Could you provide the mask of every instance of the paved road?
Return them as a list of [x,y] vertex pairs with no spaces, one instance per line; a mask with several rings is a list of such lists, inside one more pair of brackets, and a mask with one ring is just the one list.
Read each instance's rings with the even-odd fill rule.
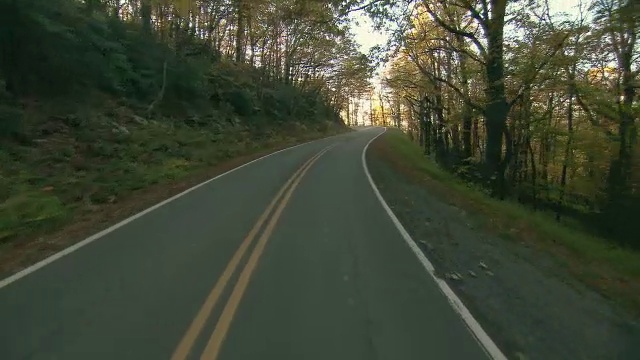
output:
[[488,359],[484,351],[412,252],[374,194],[363,169],[361,155],[364,147],[381,129],[371,128],[295,147],[260,160],[213,181],[125,225],[70,254],[0,289],[0,359],[222,359],[350,359]]

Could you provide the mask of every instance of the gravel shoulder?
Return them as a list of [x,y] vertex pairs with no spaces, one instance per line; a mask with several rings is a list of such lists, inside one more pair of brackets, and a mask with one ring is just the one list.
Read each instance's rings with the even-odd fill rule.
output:
[[412,178],[409,171],[403,171],[402,159],[395,156],[384,134],[372,144],[367,156],[368,167],[380,191],[399,219],[435,266],[438,272],[450,285],[509,358],[518,359],[640,359],[640,325],[634,317],[572,277],[557,259],[522,242],[503,238],[486,230],[487,220],[447,201],[447,194],[436,187],[430,187],[434,180]]

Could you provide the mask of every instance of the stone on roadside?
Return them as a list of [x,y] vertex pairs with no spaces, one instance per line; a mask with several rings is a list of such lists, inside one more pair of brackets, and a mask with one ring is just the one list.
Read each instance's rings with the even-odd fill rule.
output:
[[136,122],[141,125],[147,125],[148,123],[148,121],[140,116],[136,115],[133,115],[131,118]]
[[422,240],[419,240],[419,243],[423,245],[428,251],[433,251],[434,249],[432,245],[426,241]]
[[111,122],[112,126],[113,126],[112,131],[115,134],[131,135],[130,134],[129,130],[125,127],[117,123],[113,122]]
[[448,279],[453,280],[460,281],[463,279],[461,275],[460,274],[455,272],[450,272],[452,273],[448,273],[444,276]]

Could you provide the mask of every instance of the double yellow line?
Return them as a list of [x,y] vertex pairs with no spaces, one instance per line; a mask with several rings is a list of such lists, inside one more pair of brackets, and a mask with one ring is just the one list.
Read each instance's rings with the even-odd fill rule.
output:
[[241,299],[248,285],[251,276],[264,250],[265,246],[292,194],[305,174],[318,159],[335,145],[330,145],[319,152],[303,164],[288,180],[272,200],[243,241],[231,259],[205,301],[172,355],[171,360],[185,360],[189,355],[197,339],[231,277],[235,272],[248,249],[264,224],[269,220],[242,270],[234,287],[224,307],[211,336],[200,358],[202,360],[216,360]]

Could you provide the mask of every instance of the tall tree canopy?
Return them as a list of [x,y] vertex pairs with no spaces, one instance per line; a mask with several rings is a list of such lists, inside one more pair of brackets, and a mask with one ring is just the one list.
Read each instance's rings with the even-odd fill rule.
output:
[[[0,6],[2,21],[0,32],[0,75],[8,91],[19,96],[26,96],[49,90],[54,93],[78,90],[97,78],[113,91],[140,91],[131,87],[147,86],[150,93],[158,92],[163,84],[145,82],[141,75],[134,51],[149,68],[144,70],[161,75],[164,62],[168,62],[169,80],[176,79],[179,62],[188,61],[206,55],[213,62],[225,61],[260,69],[261,81],[281,82],[321,96],[338,112],[346,101],[342,95],[367,82],[371,71],[368,59],[360,52],[339,4],[324,1],[278,0],[56,0],[47,1],[25,0],[21,1],[3,1]],[[130,35],[137,27],[148,39]],[[160,64],[154,64],[156,51],[162,51]],[[166,50],[152,47],[151,43],[166,44]],[[43,46],[24,46],[37,43]]]
[[412,136],[423,145],[427,154],[433,154],[438,162],[471,180],[483,183],[498,197],[513,197],[539,208],[554,210],[559,219],[566,215],[572,216],[629,245],[637,246],[638,222],[633,219],[640,209],[640,153],[637,128],[640,111],[637,90],[640,85],[640,56],[637,39],[640,28],[640,6],[633,0],[582,0],[570,14],[552,12],[547,0],[414,0],[395,5],[397,17],[373,11],[372,16],[397,26],[394,41],[396,51],[385,72],[386,91],[401,110],[403,120]]

